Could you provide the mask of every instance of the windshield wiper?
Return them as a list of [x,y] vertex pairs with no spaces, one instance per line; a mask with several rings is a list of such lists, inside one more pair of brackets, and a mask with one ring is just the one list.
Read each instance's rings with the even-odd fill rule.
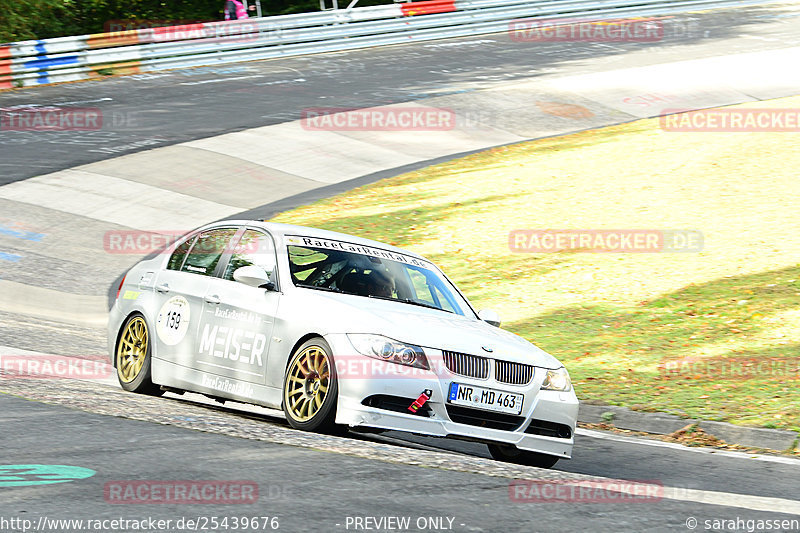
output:
[[318,290],[326,291],[330,292],[343,293],[343,291],[337,288],[332,287],[318,286],[311,285],[307,284],[296,284],[297,287],[308,288]]
[[405,303],[418,306],[446,312],[451,313],[455,313],[449,310],[438,307],[434,305],[429,304],[406,298],[405,299],[395,298],[383,296],[374,295],[370,295],[367,297],[372,298]]

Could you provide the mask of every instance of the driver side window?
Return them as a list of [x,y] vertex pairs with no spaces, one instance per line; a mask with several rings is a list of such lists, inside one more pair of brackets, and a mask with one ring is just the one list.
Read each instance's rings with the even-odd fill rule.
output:
[[258,266],[265,270],[270,276],[271,280],[277,283],[274,274],[276,263],[276,256],[273,242],[270,236],[259,231],[248,229],[242,236],[236,245],[224,273],[223,278],[230,281],[234,281],[233,274],[239,268],[246,266]]

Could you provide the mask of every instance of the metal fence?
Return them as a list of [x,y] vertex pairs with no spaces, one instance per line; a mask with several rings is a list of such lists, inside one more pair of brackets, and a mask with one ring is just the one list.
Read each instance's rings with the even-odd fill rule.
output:
[[85,79],[113,74],[126,74],[292,56],[509,31],[514,21],[542,19],[565,25],[570,20],[605,20],[633,17],[666,15],[704,9],[764,4],[769,1],[745,0],[430,0],[417,2],[268,17],[236,21],[225,21],[133,30],[11,43],[0,46],[0,89]]

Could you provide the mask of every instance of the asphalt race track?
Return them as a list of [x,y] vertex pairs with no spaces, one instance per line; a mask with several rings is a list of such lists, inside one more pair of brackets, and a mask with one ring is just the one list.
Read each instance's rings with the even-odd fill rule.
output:
[[11,91],[0,95],[0,108],[23,106],[82,106],[101,109],[105,122],[103,130],[76,135],[72,132],[26,132],[0,131],[0,184],[150,148],[298,119],[305,108],[320,107],[358,108],[417,100],[431,96],[478,90],[503,82],[599,71],[720,55],[721,50],[728,54],[785,48],[800,45],[800,20],[791,13],[783,13],[765,8],[749,8],[740,10],[690,14],[666,18],[664,40],[652,43],[545,43],[513,42],[506,33],[433,42],[214,67],[205,67]]
[[[123,393],[112,375],[99,381],[0,379],[0,531],[235,531],[606,531],[800,531],[800,460],[786,457],[694,448],[579,429],[573,458],[548,471],[493,462],[483,445],[393,433],[320,436],[292,430],[277,412],[229,403],[222,406],[198,395],[151,397]],[[112,124],[95,133],[0,131],[0,185],[130,153],[295,120],[309,107],[367,107],[477,91],[507,82],[604,71],[736,53],[778,50],[800,45],[800,12],[765,7],[702,13],[670,18],[665,40],[658,43],[552,43],[535,47],[496,35],[297,58],[192,69],[0,92],[0,110],[59,105],[97,107]],[[105,353],[105,329],[89,319],[80,324],[52,313],[13,312],[11,302],[0,310],[0,348],[9,353],[23,350],[80,357]],[[81,271],[75,258],[44,258],[25,273],[0,258],[0,279],[104,299],[110,283],[135,257],[108,258]],[[114,499],[108,488],[134,481],[179,482],[229,481],[259,488],[257,502],[143,503]],[[554,484],[639,482],[657,487],[651,498],[622,499],[613,490],[583,501],[530,501],[532,492],[518,491],[509,485],[519,478]],[[70,465],[94,471],[89,478],[14,487],[2,465]],[[31,214],[47,221],[54,234],[101,233],[100,225],[30,208]],[[332,189],[317,189],[255,211],[262,213],[299,204]],[[124,527],[113,520],[172,520],[167,526]],[[235,517],[260,517],[256,527],[233,527]],[[11,218],[12,203],[1,203],[0,227]],[[63,519],[84,520],[83,524],[55,522]],[[32,474],[28,479],[39,482],[46,478]]]
[[[738,457],[724,458],[703,454],[660,450],[643,454],[641,446],[620,445],[612,452],[586,438],[578,440],[578,448],[617,466],[591,464],[588,456],[569,465],[571,471],[587,471],[591,477],[614,470],[646,475],[648,480],[663,473],[690,486],[679,487],[678,496],[685,497],[683,489],[701,486],[708,491],[685,496],[690,502],[662,498],[656,501],[588,503],[534,503],[509,499],[510,478],[400,464],[179,428],[86,413],[3,396],[2,402],[3,444],[13,446],[15,464],[35,464],[43,460],[83,466],[98,471],[92,478],[63,484],[5,489],[0,517],[20,516],[37,521],[41,515],[49,519],[178,519],[182,517],[277,516],[283,531],[347,531],[347,517],[382,516],[411,517],[412,523],[434,516],[454,519],[443,531],[683,531],[687,520],[739,519],[746,520],[790,520],[797,515],[755,511],[738,507],[754,503],[726,497],[731,506],[704,504],[695,500],[712,497],[710,491],[737,492],[744,489],[764,496],[796,491],[797,467]],[[160,480],[246,480],[258,483],[260,497],[257,505],[143,505],[112,503],[103,498],[105,484],[147,478],[155,472]],[[656,459],[649,469],[634,467],[634,461]],[[738,471],[738,475],[727,478],[714,473]],[[396,445],[395,452],[402,459],[405,449]],[[777,477],[785,478],[785,483],[769,481]],[[409,530],[437,530],[413,527]]]

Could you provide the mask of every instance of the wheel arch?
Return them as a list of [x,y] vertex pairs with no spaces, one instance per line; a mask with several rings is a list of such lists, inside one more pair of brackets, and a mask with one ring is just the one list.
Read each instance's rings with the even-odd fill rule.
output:
[[324,341],[324,335],[317,333],[307,333],[298,339],[292,347],[286,360],[284,371],[284,375],[289,366],[291,362],[292,358],[296,352],[304,343],[313,338],[322,338]]

